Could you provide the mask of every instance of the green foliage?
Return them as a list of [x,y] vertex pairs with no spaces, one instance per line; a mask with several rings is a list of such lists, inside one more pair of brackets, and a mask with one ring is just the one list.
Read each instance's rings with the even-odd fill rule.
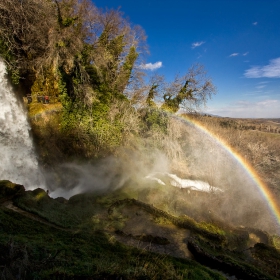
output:
[[13,69],[9,69],[8,72],[10,74],[11,80],[14,85],[18,85],[20,82],[20,76],[19,69],[17,69],[11,68]]
[[142,127],[143,125],[142,133],[148,133],[154,131],[158,131],[165,134],[167,133],[167,128],[169,120],[168,116],[166,113],[159,109],[153,108],[145,108],[147,109],[143,109],[141,113],[140,113],[142,117]]
[[15,58],[12,53],[9,49],[7,45],[4,40],[0,38],[0,57],[1,57],[8,62],[8,66],[7,68],[9,76],[11,80],[12,84],[17,85],[20,83],[20,72],[18,68],[16,66],[16,62]]
[[133,46],[132,46],[127,56],[126,57],[125,61],[121,67],[119,73],[116,83],[116,88],[117,92],[122,93],[127,85],[128,85],[129,79],[130,79],[134,64],[138,56],[138,54],[135,47]]
[[77,17],[67,17],[62,19],[61,18],[61,23],[63,26],[64,27],[68,27],[74,24],[77,19]]
[[184,100],[188,100],[193,99],[193,95],[192,92],[193,90],[188,87],[189,81],[186,81],[184,85],[177,94],[173,92],[164,94],[164,102],[161,108],[164,110],[174,113],[176,113],[180,108],[180,106]]
[[118,116],[112,119],[109,118],[109,106],[105,103],[97,102],[93,103],[91,107],[86,106],[81,103],[73,102],[65,93],[61,98],[64,108],[63,113],[63,117],[61,125],[61,130],[68,135],[71,140],[72,144],[70,143],[72,151],[76,151],[79,146],[83,149],[78,151],[83,151],[84,156],[89,157],[111,152],[122,143],[124,125],[118,120]]
[[164,102],[162,106],[160,107],[165,111],[169,111],[167,112],[175,113],[179,110],[180,106],[181,103],[179,98],[175,97],[170,96],[172,95],[166,94],[164,96]]
[[155,94],[156,90],[157,89],[159,85],[157,84],[153,84],[148,93],[147,100],[146,98],[146,103],[148,107],[156,107],[156,105],[154,101]]
[[11,61],[13,57],[6,44],[5,45],[5,40],[0,38],[0,56],[7,60],[7,61]]

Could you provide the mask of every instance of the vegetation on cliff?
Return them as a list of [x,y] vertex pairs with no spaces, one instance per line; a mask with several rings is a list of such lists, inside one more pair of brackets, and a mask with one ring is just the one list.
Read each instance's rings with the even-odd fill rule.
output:
[[[167,83],[161,78],[152,78],[149,84],[144,83],[141,65],[146,49],[144,31],[138,26],[134,26],[125,19],[120,11],[98,9],[90,0],[29,0],[18,3],[12,0],[7,0],[0,4],[0,55],[5,60],[12,81],[20,94],[31,94],[34,103],[36,103],[37,96],[49,96],[51,104],[59,101],[62,107],[56,115],[45,118],[43,123],[38,123],[39,116],[32,120],[33,131],[41,146],[45,143],[42,159],[51,162],[45,157],[51,146],[64,158],[75,156],[90,159],[116,153],[116,148],[123,146],[135,147],[135,138],[147,137],[147,127],[152,132],[167,134],[166,121],[161,124],[156,116],[160,114],[155,101],[161,101],[163,110],[175,112],[184,105],[186,108],[193,109],[207,101],[216,90],[202,66],[197,65],[190,68],[189,72],[182,77],[178,77],[171,83]],[[30,104],[30,110],[32,118],[37,107],[38,113],[42,110],[41,104]],[[146,110],[138,111],[142,107],[154,108]],[[54,140],[51,145],[47,144],[49,138]],[[149,124],[145,124],[148,118]]]

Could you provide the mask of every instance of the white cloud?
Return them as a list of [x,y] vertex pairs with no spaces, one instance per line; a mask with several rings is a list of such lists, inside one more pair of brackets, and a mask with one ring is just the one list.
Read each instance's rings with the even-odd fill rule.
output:
[[142,64],[138,67],[145,70],[153,70],[151,71],[158,69],[162,67],[162,62],[160,61],[158,62],[152,63]]
[[196,42],[192,44],[192,47],[193,49],[200,46],[206,42],[203,41],[199,41],[201,42]]
[[233,53],[230,55],[228,56],[231,57],[238,56],[240,54],[238,53]]
[[253,22],[252,24],[256,26],[258,23],[259,22]]
[[265,85],[260,85],[255,87],[258,89],[261,89],[267,86]]
[[280,100],[272,99],[265,99],[265,100],[257,102],[241,100],[237,102],[227,105],[221,108],[209,108],[207,111],[208,113],[225,117],[242,118],[280,118],[280,114],[279,110],[280,106]]
[[269,64],[264,66],[254,66],[249,69],[246,70],[244,74],[245,77],[250,78],[263,78],[261,77],[270,78],[280,78],[280,57],[275,59],[270,60]]
[[245,52],[244,54],[243,52],[243,56],[247,56],[249,52]]

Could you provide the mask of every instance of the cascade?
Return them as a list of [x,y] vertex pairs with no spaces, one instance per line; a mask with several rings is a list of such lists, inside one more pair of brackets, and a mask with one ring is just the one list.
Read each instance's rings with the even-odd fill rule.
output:
[[22,184],[27,189],[33,189],[39,187],[44,188],[44,179],[40,171],[34,148],[32,139],[30,135],[30,128],[24,108],[20,101],[17,98],[12,88],[9,84],[6,75],[6,68],[4,62],[0,59],[0,138],[0,180],[9,180],[15,183]]

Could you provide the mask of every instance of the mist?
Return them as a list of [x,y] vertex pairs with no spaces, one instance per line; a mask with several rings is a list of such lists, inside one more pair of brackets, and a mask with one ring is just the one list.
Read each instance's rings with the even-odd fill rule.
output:
[[[76,163],[78,162],[65,163],[56,167],[54,171],[46,171],[44,172],[47,183],[47,188],[50,192],[50,196],[54,198],[59,197],[63,197],[67,199],[74,195],[89,192],[102,193],[119,189],[129,182],[136,182],[143,181],[144,177],[152,170],[153,172],[162,171],[169,172],[168,159],[163,154],[158,151],[154,151],[148,155],[143,155],[143,153],[132,152],[123,150],[118,158],[113,156],[98,160],[94,163]],[[135,184],[135,188],[138,188],[139,186]]]
[[133,151],[123,149],[118,152],[118,157],[108,157],[90,164],[66,163],[58,167],[55,173],[45,171],[50,196],[54,198],[60,196],[67,198],[77,194],[90,192],[101,193],[129,188],[134,190],[138,195],[137,199],[160,208],[168,206],[165,210],[170,211],[175,215],[187,215],[197,220],[225,225],[259,228],[274,233],[279,233],[279,226],[268,206],[268,202],[264,200],[258,187],[241,165],[233,156],[214,139],[194,126],[177,119],[182,130],[182,138],[176,140],[170,139],[177,143],[167,143],[169,147],[179,149],[180,155],[172,159],[174,152],[153,149],[146,146],[145,150],[141,149]]

